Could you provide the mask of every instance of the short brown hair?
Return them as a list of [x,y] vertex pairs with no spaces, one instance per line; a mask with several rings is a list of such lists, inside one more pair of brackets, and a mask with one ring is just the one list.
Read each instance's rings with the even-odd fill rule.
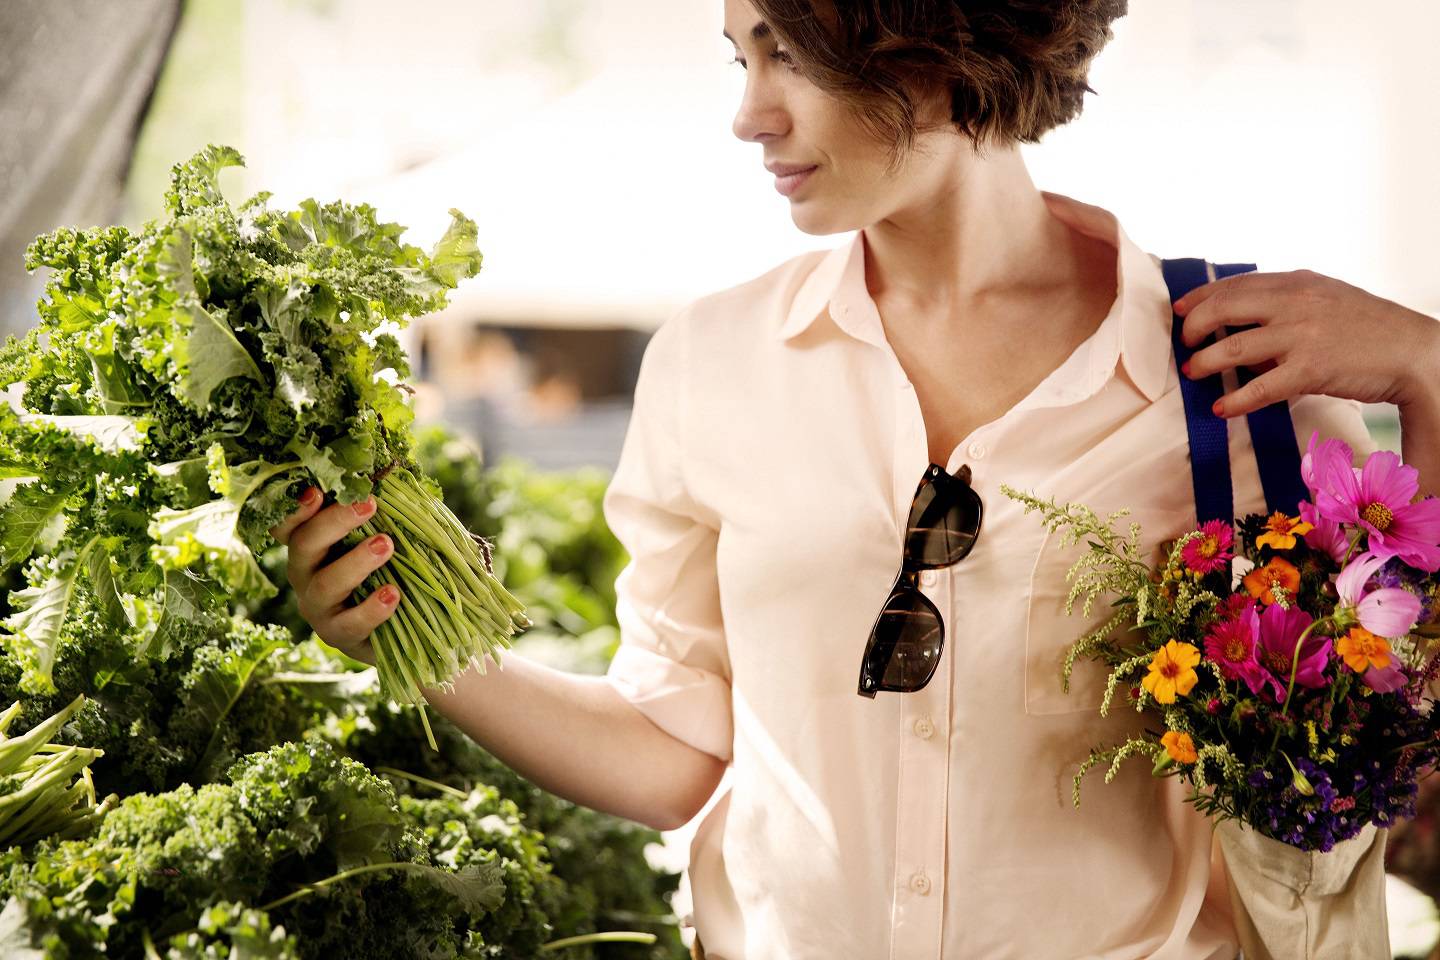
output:
[[751,0],[754,7],[793,58],[797,69],[820,88],[856,109],[865,128],[891,148],[892,171],[912,148],[917,134],[938,128],[918,123],[916,96],[949,90],[950,119],[939,127],[953,125],[981,150],[988,144],[1036,143],[1047,132],[1081,114],[1084,92],[1096,93],[1086,82],[1091,61],[1113,36],[1109,24],[1127,13],[1128,0]]

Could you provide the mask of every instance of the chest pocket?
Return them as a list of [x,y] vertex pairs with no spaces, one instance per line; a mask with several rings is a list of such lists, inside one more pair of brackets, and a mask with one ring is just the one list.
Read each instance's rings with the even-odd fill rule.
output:
[[[1068,694],[1062,686],[1062,669],[1067,652],[1077,639],[1099,628],[1116,613],[1114,593],[1098,593],[1087,616],[1083,613],[1084,597],[1078,595],[1068,616],[1065,609],[1067,596],[1075,581],[1066,579],[1066,572],[1091,550],[1084,537],[1077,543],[1062,546],[1063,528],[1045,533],[1031,576],[1027,616],[1024,688],[1025,713],[1033,715],[1097,712],[1102,701],[1110,667],[1097,660],[1077,658],[1071,672]],[[1117,519],[1112,527],[1124,538],[1132,521],[1141,523],[1139,542],[1145,562],[1152,566],[1160,562],[1159,544],[1191,529],[1195,521],[1193,512],[1136,507],[1127,516]],[[1110,634],[1118,638],[1128,632],[1141,636],[1134,626],[1133,606],[1129,606],[1127,619]],[[1123,709],[1129,694],[1123,689],[1116,689],[1111,710]],[[1096,507],[1096,513],[1103,517],[1105,512]]]

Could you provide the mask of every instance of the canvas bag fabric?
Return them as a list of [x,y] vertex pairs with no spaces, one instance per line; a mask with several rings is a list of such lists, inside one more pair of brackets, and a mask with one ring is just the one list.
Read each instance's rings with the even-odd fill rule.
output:
[[[1390,958],[1385,898],[1384,849],[1388,831],[1368,825],[1361,833],[1326,852],[1305,851],[1263,835],[1234,820],[1221,822],[1216,828],[1228,878],[1233,916],[1245,960],[1320,960],[1324,958]],[[1220,373],[1193,381],[1181,372],[1180,381],[1189,433],[1198,522],[1234,519],[1227,421],[1211,411],[1212,403],[1224,393]],[[1280,401],[1246,415],[1268,509],[1296,516],[1297,504],[1309,495],[1300,473],[1300,452],[1287,402]],[[1172,302],[1210,280],[1204,259],[1186,258],[1161,261]],[[1177,368],[1216,339],[1213,333],[1191,349],[1181,341],[1182,317],[1173,315],[1172,339]],[[1215,279],[1256,270],[1255,264],[1214,264]],[[1239,367],[1236,375],[1242,385],[1254,378],[1253,372]]]

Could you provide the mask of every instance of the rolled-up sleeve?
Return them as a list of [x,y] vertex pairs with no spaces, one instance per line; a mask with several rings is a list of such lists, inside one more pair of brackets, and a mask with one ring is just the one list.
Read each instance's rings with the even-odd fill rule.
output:
[[1381,448],[1369,431],[1364,414],[1364,405],[1353,399],[1311,394],[1290,400],[1290,408],[1296,432],[1299,452],[1304,457],[1313,434],[1318,432],[1318,441],[1334,438],[1341,440],[1351,447],[1353,466],[1360,467],[1370,455]]
[[688,364],[683,323],[688,306],[662,324],[646,346],[638,375],[632,412],[619,461],[603,500],[605,520],[631,558],[616,580],[617,614],[622,640],[605,676],[622,695],[661,729],[695,748],[729,762],[733,741],[729,660],[720,608],[716,561],[718,527],[691,497],[683,475],[687,406],[683,392]]

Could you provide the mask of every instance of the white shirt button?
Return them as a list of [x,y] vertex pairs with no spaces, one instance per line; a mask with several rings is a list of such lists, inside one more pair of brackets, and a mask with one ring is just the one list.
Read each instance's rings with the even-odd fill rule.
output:
[[937,579],[936,571],[929,569],[921,571],[920,578],[920,582],[924,585],[933,585]]
[[922,872],[917,872],[911,877],[910,884],[912,890],[921,895],[928,895],[931,886],[930,881],[926,875]]
[[981,459],[986,455],[987,451],[986,445],[981,442],[977,441],[971,444],[968,448],[969,456],[975,459]]
[[921,717],[915,721],[913,728],[916,735],[922,739],[928,739],[934,734],[935,730],[934,725],[928,717]]

